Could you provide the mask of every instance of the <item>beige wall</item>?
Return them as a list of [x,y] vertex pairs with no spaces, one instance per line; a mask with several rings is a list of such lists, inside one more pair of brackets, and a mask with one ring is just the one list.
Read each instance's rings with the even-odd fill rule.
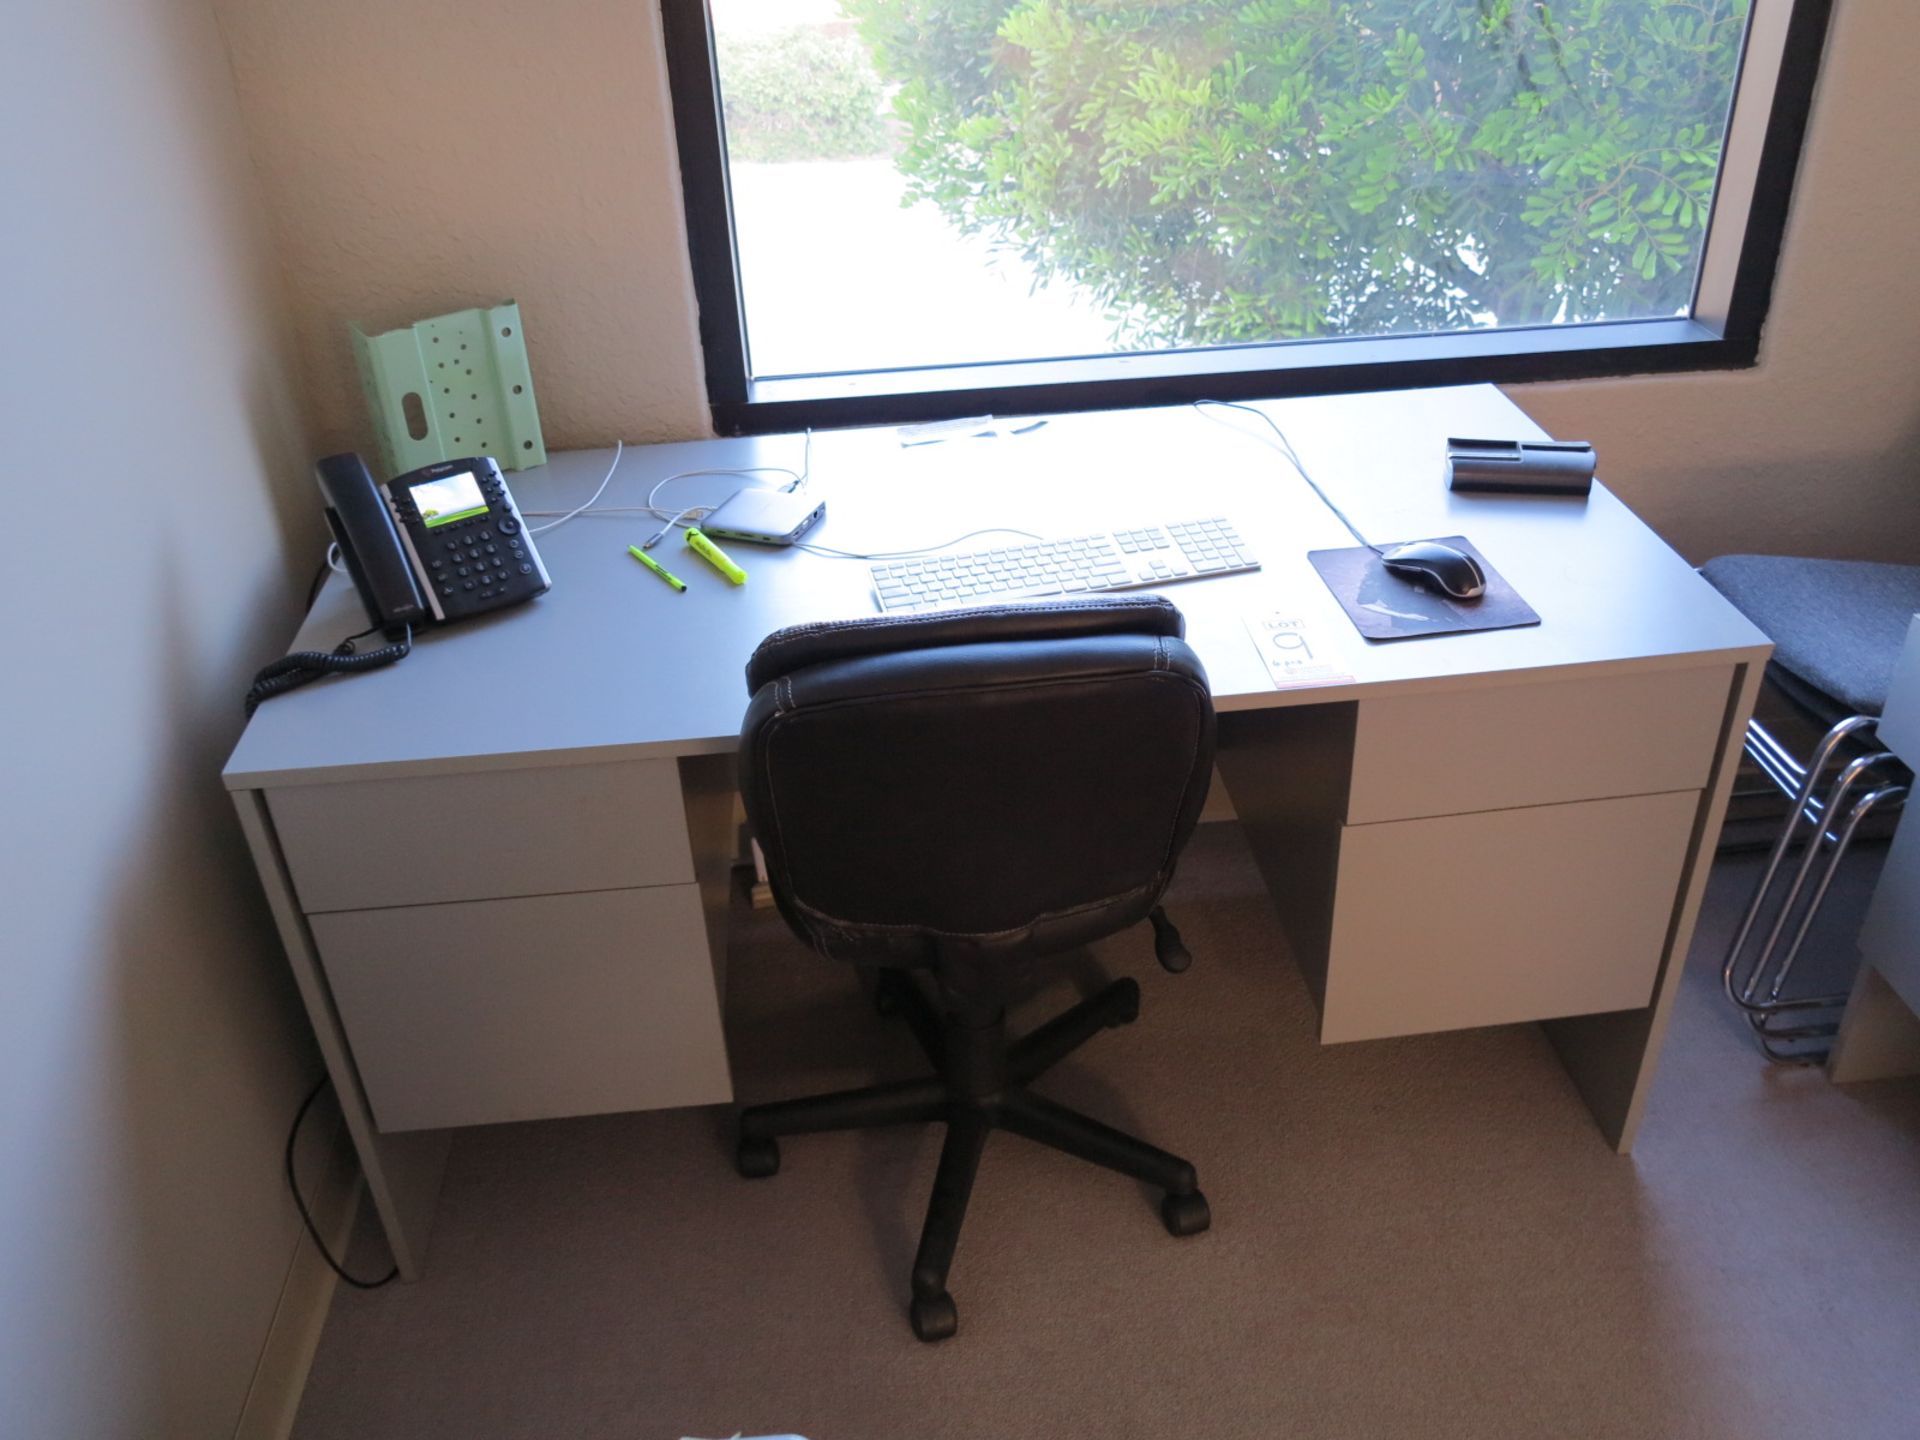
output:
[[213,0],[229,41],[247,129],[288,279],[319,444],[326,449],[369,446],[347,327],[381,330],[440,312],[512,298],[521,303],[545,437],[550,448],[709,434],[657,9],[649,0]]
[[0,1435],[145,1440],[232,1435],[295,1250],[297,1221],[280,1176],[280,1146],[295,1102],[318,1066],[217,773],[240,726],[244,680],[288,632],[318,553],[317,523],[274,272],[253,194],[224,50],[207,0],[68,0],[8,7],[0,58],[0,270],[10,282],[0,352],[10,606],[0,832]]
[[[232,42],[242,101],[290,278],[320,440],[331,446],[365,442],[344,327],[352,318],[383,325],[510,294],[524,303],[549,443],[565,446],[700,435],[708,428],[656,7],[647,0],[588,0],[552,7],[521,0],[216,0]],[[1920,272],[1909,253],[1920,230],[1920,148],[1912,145],[1911,57],[1920,53],[1920,7],[1879,0],[1841,0],[1761,367],[1747,372],[1521,388],[1514,393],[1552,432],[1596,441],[1607,478],[1684,551],[1698,558],[1733,547],[1920,559],[1920,507],[1909,502],[1910,458],[1920,442]]]
[[1913,62],[1920,53],[1920,6],[1888,0],[1838,0],[1758,368],[1749,371],[1513,388],[1514,398],[1553,434],[1595,441],[1607,481],[1690,558],[1753,550],[1920,562],[1920,153]]

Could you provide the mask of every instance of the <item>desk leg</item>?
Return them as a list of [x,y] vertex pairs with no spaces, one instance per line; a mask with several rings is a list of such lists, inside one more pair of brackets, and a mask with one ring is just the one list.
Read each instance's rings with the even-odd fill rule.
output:
[[724,1013],[726,991],[728,923],[735,885],[735,868],[743,863],[734,759],[731,754],[684,757],[678,763],[689,845],[699,886],[717,994]]
[[1734,778],[1742,756],[1746,724],[1758,696],[1762,667],[1751,664],[1736,666],[1713,765],[1691,837],[1651,1003],[1646,1008],[1542,1022],[1543,1027],[1610,1144],[1624,1155],[1631,1149],[1654,1078],[1658,1057],[1681,981]]
[[404,1280],[421,1279],[429,1234],[451,1138],[450,1131],[425,1131],[384,1134],[378,1131],[351,1057],[310,930],[299,908],[263,793],[249,789],[233,795],[239,818],[320,1048],[394,1260]]

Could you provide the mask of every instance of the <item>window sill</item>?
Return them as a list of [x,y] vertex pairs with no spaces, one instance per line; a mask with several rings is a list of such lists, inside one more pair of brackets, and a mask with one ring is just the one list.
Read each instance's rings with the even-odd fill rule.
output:
[[1237,399],[1354,392],[1482,382],[1518,383],[1749,366],[1757,357],[1757,337],[1731,337],[1693,319],[1671,319],[1422,336],[1322,340],[1284,344],[899,370],[754,379],[745,402],[714,405],[715,427],[723,434],[750,434],[843,426],[906,423],[986,414],[1014,415],[1187,403],[1200,398]]

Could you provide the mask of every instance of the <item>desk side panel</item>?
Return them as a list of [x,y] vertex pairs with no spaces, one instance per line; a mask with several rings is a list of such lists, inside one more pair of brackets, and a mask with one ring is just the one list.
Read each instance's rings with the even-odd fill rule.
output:
[[1622,1154],[1630,1152],[1651,1089],[1659,1054],[1684,969],[1735,775],[1743,751],[1745,728],[1757,698],[1765,656],[1735,667],[1723,702],[1720,738],[1710,781],[1700,800],[1650,1006],[1635,1009],[1545,1022],[1544,1029],[1609,1142]]
[[1219,716],[1218,768],[1316,1006],[1324,1013],[1342,823],[1348,808],[1358,706],[1346,703],[1238,712]]
[[692,867],[698,884],[716,992],[724,1013],[726,995],[727,941],[730,909],[737,893],[736,868],[744,863],[740,810],[733,755],[688,757],[678,763]]
[[1889,683],[1887,695],[1877,733],[1878,740],[1911,768],[1920,769],[1920,614],[1911,621]]
[[396,1265],[403,1279],[416,1280],[423,1276],[427,1244],[451,1138],[446,1131],[383,1136],[377,1129],[307,923],[296,903],[291,882],[262,791],[234,791],[233,799],[264,890]]
[[[1858,943],[1862,960],[1828,1060],[1828,1076],[1837,1083],[1920,1074],[1920,943],[1920,833],[1920,822],[1906,818],[1895,833],[1862,925]],[[1903,723],[1920,730],[1920,666],[1907,667],[1907,658],[1920,650],[1911,636],[1901,663],[1914,677]],[[1920,759],[1920,747],[1907,745],[1904,755]],[[1885,711],[1889,722],[1897,717],[1892,698]]]
[[1920,1018],[1888,983],[1869,957],[1859,966],[1827,1063],[1828,1079],[1838,1084],[1920,1075]]
[[1861,927],[1858,942],[1860,952],[1908,1007],[1920,1013],[1920,914],[1920,823],[1904,817],[1892,841]]

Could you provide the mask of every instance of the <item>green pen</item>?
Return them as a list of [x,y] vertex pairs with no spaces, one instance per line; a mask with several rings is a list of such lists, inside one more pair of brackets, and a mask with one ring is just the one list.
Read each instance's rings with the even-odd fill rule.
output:
[[721,550],[697,527],[689,526],[686,531],[686,543],[696,553],[724,575],[736,586],[746,583],[747,577],[746,572]]
[[683,582],[671,573],[638,546],[628,545],[628,552],[667,583],[677,592],[685,592],[687,588]]

